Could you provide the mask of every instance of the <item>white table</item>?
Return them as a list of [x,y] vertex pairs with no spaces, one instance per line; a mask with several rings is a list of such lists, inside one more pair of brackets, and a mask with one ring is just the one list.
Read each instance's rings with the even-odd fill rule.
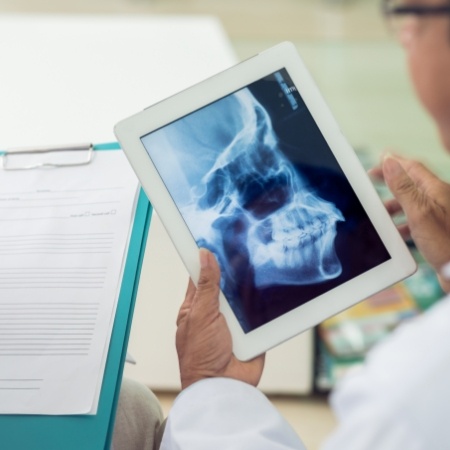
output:
[[[219,22],[212,17],[143,16],[94,16],[0,15],[0,148],[35,145],[55,145],[65,143],[114,141],[113,127],[116,122],[173,93],[178,91],[231,65],[235,59],[227,38]],[[185,292],[188,276],[158,218],[153,216],[129,345],[129,349],[138,362],[136,366],[127,365],[125,375],[142,381],[154,389],[173,390],[179,387],[178,368],[174,342],[176,314]],[[267,366],[261,386],[266,392],[287,393],[308,393],[311,388],[312,336],[307,333],[270,352],[267,359]]]

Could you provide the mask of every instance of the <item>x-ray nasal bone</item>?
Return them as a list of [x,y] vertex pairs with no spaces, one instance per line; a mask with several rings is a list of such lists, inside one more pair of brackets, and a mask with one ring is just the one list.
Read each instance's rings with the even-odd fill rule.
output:
[[326,201],[315,194],[314,190],[281,151],[268,113],[247,88],[236,93],[209,106],[199,115],[185,118],[185,126],[196,128],[188,140],[189,154],[197,166],[196,171],[203,165],[201,183],[191,184],[190,200],[182,212],[197,242],[213,250],[217,256],[223,272],[233,280],[237,268],[236,259],[245,258],[250,262],[254,276],[254,285],[259,288],[274,285],[302,285],[322,282],[339,276],[343,269],[335,251],[336,222],[346,220],[333,203]]

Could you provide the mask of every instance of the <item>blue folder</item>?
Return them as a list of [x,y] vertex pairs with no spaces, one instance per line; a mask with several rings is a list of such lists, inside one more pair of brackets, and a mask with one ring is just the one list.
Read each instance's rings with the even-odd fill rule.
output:
[[[127,347],[136,296],[152,211],[152,207],[141,188],[137,204],[133,226],[118,302],[99,400],[97,415],[73,415],[55,416],[33,415],[0,415],[0,448],[6,450],[98,450],[110,448]],[[120,150],[118,143],[95,145],[93,150]]]

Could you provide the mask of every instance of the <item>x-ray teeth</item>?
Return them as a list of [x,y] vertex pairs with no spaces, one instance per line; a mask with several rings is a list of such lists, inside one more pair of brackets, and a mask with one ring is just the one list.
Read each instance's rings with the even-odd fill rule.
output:
[[341,214],[332,204],[315,197],[316,207],[302,208],[304,199],[301,193],[297,193],[291,202],[262,221],[254,223],[249,230],[248,244],[250,259],[255,269],[255,284],[260,287],[276,284],[285,284],[296,285],[316,283],[339,276],[342,270],[341,264],[334,251],[334,238],[336,234],[335,222],[344,220]]

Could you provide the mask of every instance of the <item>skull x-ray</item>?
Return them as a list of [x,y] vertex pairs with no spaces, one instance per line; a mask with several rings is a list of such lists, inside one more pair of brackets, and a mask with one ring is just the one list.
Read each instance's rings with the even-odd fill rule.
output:
[[248,332],[299,306],[317,296],[389,259],[389,255],[286,71],[282,70],[252,84],[142,138],[143,143],[198,245],[214,251],[221,268],[221,287],[244,331]]

